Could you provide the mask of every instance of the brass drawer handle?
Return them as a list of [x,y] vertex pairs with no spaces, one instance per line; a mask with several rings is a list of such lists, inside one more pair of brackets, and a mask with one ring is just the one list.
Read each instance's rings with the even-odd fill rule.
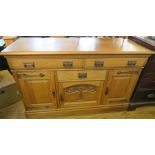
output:
[[117,74],[138,74],[140,72],[136,71],[129,71],[125,72],[121,71],[118,71]]
[[63,62],[63,66],[66,68],[72,68],[73,66],[73,62]]
[[136,65],[136,61],[128,61],[128,66],[130,67],[134,67]]
[[25,68],[35,68],[35,63],[33,62],[25,62],[23,63]]
[[95,61],[94,64],[95,67],[103,67],[104,65],[104,61]]
[[83,79],[83,78],[87,78],[87,73],[78,73],[78,78]]

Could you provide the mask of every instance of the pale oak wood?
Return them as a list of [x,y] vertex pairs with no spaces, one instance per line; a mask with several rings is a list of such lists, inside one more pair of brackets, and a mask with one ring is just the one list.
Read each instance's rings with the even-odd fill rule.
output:
[[105,39],[91,38],[87,37],[85,38],[21,38],[16,41],[8,47],[2,51],[1,55],[51,55],[55,54],[60,55],[72,54],[73,55],[79,54],[83,55],[88,54],[90,55],[95,54],[146,54],[155,54],[153,51],[146,48],[142,46],[137,44],[129,39],[125,39],[123,43],[123,38],[113,39]]
[[[128,64],[129,61],[135,61],[136,63],[134,67],[143,67],[146,63],[148,59],[146,58],[133,58],[127,57],[129,58],[112,58],[96,59],[86,59],[85,62],[85,68],[95,69],[96,68],[112,67],[114,68],[117,67],[131,67]],[[103,66],[99,67],[97,67],[95,66],[95,62],[102,62],[103,64]]]
[[[67,68],[70,69],[83,68],[84,65],[84,68],[93,69],[102,69],[105,67],[129,67],[128,64],[129,61],[134,61],[136,62],[135,67],[143,67],[146,63],[148,59],[149,58],[144,57],[140,58],[141,57],[135,58],[130,57],[126,58],[104,58],[98,59],[100,58],[88,59],[55,59],[51,57],[52,58],[38,58],[34,57],[17,59],[10,57],[12,58],[8,58],[8,62],[11,69],[40,69],[45,68],[50,69],[54,68],[61,69]],[[97,62],[102,62],[103,64],[104,65],[100,67],[96,67],[95,64]],[[67,67],[66,65],[65,67],[65,63],[71,63],[71,66]],[[25,66],[25,64],[35,64],[30,66]]]
[[[58,78],[58,82],[75,81],[86,81],[93,80],[98,81],[107,79],[106,78],[106,72],[108,71],[102,70],[83,70],[79,71],[58,71],[57,74]],[[82,78],[79,77],[80,74],[86,74],[86,77]]]
[[95,105],[99,105],[101,103],[101,99],[103,90],[104,82],[98,81],[88,81],[86,82],[67,82],[59,83],[59,100],[62,108],[69,108],[86,107],[90,107]]
[[[126,109],[142,68],[144,67],[152,51],[146,49],[128,40],[123,41],[124,47],[121,46],[121,39],[111,40],[113,39],[95,39],[85,38],[79,40],[75,38],[67,39],[53,39],[20,39],[15,43],[9,47],[2,53],[7,59],[23,96],[24,105],[25,103],[27,117],[41,117],[48,116],[72,114],[77,113],[102,112],[108,110]],[[98,68],[93,66],[96,61],[104,61],[103,66]],[[69,67],[64,67],[63,64],[67,60]],[[55,97],[50,96],[53,89],[55,92]],[[109,93],[105,95],[108,86],[109,90]],[[100,62],[96,65],[102,66]],[[131,65],[128,65],[130,61]],[[63,100],[60,98],[63,97]]]
[[129,103],[130,99],[131,96],[137,81],[141,72],[141,69],[121,69],[119,70],[112,70],[109,72],[108,81],[107,79],[106,89],[104,95],[104,104],[127,103]]
[[[54,74],[53,72],[41,71],[36,71],[32,72],[22,72],[14,73],[15,77],[18,82],[23,99],[24,102],[27,110],[34,110],[50,108],[57,108],[55,87],[54,78]],[[43,76],[40,76],[41,75]]]
[[[31,57],[29,58],[23,58],[19,59],[13,58],[8,58],[8,62],[11,69],[40,69],[44,68],[48,69],[52,68],[56,68],[60,69],[67,68],[73,69],[78,68],[82,68],[83,66],[83,60],[81,59],[56,59],[50,58],[52,59],[46,58],[39,58]],[[64,63],[69,63],[67,62],[72,63],[72,66],[70,67],[64,66]],[[26,63],[33,64],[35,65],[28,67],[25,66]]]
[[122,111],[126,111],[128,108],[128,103],[123,103],[125,104],[117,104],[100,106],[101,105],[96,106],[81,108],[61,108],[53,110],[41,111],[26,111],[26,117],[29,118],[57,118],[59,117],[63,118],[65,116],[72,116],[88,114],[93,114],[102,113],[111,112]]

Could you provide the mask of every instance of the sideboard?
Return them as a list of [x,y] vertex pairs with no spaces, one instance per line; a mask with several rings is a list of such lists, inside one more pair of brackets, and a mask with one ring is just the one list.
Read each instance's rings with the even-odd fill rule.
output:
[[78,115],[111,111],[123,110],[127,110],[129,105],[130,99],[142,71],[149,58],[154,52],[127,39],[123,42],[122,39],[108,39],[86,38],[20,38],[1,52],[6,58],[20,90],[26,111],[26,118],[43,118],[62,117],[68,115]]

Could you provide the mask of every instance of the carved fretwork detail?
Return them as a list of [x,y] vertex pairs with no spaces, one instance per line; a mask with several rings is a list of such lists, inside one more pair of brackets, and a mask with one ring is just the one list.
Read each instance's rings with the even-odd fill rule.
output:
[[67,94],[78,93],[79,93],[79,100],[83,100],[83,93],[86,92],[90,92],[94,93],[92,92],[96,93],[96,86],[87,84],[83,85],[77,85],[71,86],[65,89],[65,91]]

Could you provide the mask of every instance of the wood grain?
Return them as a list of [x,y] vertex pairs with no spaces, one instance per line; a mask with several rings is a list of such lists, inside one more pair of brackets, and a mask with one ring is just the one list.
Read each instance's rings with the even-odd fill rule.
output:
[[[44,109],[53,108],[57,108],[56,99],[55,94],[52,93],[56,93],[54,79],[54,74],[53,72],[41,71],[35,71],[33,72],[22,72],[14,73],[14,77],[15,76],[21,92],[23,100],[26,106],[25,106],[27,110],[33,110]],[[42,74],[45,76],[40,76],[40,74]]]
[[135,87],[137,81],[139,77],[141,70],[139,69],[126,69],[122,70],[114,70],[110,71],[107,82],[106,87],[107,91],[104,96],[104,103],[108,104],[123,103],[129,103],[130,99],[131,96]]
[[28,118],[33,118],[52,117],[79,114],[120,110],[127,110],[130,100],[132,94],[142,69],[145,65],[152,51],[145,48],[129,40],[125,39],[123,43],[121,39],[109,39],[81,38],[80,39],[74,38],[21,38],[4,50],[2,54],[6,57],[11,68],[22,95],[26,110],[26,114]]
[[76,55],[77,54],[90,54],[88,55],[95,54],[145,54],[155,54],[153,51],[146,48],[140,45],[139,45],[132,41],[127,39],[123,40],[122,38],[109,39],[105,38],[104,39],[94,38],[84,37],[86,38],[21,38],[16,41],[8,47],[2,51],[1,55],[52,55],[59,54],[63,55],[70,54]]
[[[94,81],[105,80],[106,78],[106,71],[104,70],[82,70],[80,71],[59,71],[57,72],[58,78],[58,82],[73,81],[83,81],[96,80]],[[80,74],[86,74],[86,77],[82,78],[79,77]]]

